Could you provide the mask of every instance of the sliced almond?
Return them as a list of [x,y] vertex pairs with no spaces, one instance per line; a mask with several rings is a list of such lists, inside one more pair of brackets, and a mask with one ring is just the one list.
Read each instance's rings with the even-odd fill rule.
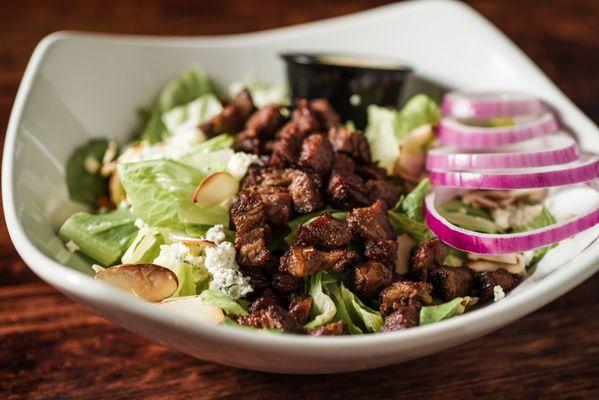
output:
[[178,287],[178,281],[177,277],[172,271],[167,268],[153,264],[123,264],[102,270],[95,275],[96,279],[107,283],[122,290],[129,292],[142,299],[152,302],[162,301],[175,293]]
[[517,274],[521,273],[525,270],[526,266],[526,259],[523,254],[516,254],[516,259],[514,263],[504,263],[495,261],[480,259],[473,261],[469,261],[467,265],[470,269],[478,272],[489,271],[496,271],[500,269],[503,269],[513,274]]
[[172,234],[168,237],[173,241],[177,241],[188,245],[198,246],[199,248],[212,247],[216,245],[214,242],[205,239],[199,238],[195,238],[183,235],[177,234]]
[[499,263],[512,264],[516,264],[518,261],[518,253],[502,254],[486,254],[468,253],[467,257],[470,260],[484,260]]
[[238,181],[231,175],[225,172],[215,172],[203,179],[195,190],[192,199],[199,207],[206,207],[212,205],[218,204],[236,195],[238,191],[239,185]]
[[409,263],[411,250],[416,243],[412,237],[407,234],[403,234],[397,237],[397,259],[395,267],[395,272],[398,274],[403,275],[407,273],[409,268]]
[[127,198],[124,188],[121,183],[119,175],[116,169],[112,174],[109,179],[109,192],[111,201],[114,205],[118,207],[122,201],[123,201]]
[[179,297],[165,300],[157,304],[159,307],[166,311],[188,319],[199,320],[210,323],[217,324],[221,323],[224,319],[224,313],[222,309],[218,307],[204,304],[200,301],[200,296],[188,296],[184,297]]

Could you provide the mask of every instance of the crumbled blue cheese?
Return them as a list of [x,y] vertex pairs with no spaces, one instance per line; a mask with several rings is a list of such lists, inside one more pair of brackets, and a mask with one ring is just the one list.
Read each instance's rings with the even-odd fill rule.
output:
[[496,302],[506,297],[505,293],[503,289],[500,285],[495,285],[493,288],[494,298],[494,302]]
[[218,244],[224,241],[226,236],[225,237],[224,227],[221,223],[212,227],[206,232],[205,239]]
[[177,265],[183,263],[193,266],[200,266],[202,262],[202,256],[194,256],[186,245],[180,242],[176,242],[171,244],[161,245],[159,256],[154,261],[155,264],[168,268],[172,268]]
[[[243,276],[240,271],[235,259],[235,248],[231,242],[222,241],[214,246],[205,248],[205,267],[212,276],[212,280],[210,284],[211,289],[221,290],[233,299],[238,299],[253,291],[253,289],[249,283],[249,278]],[[219,228],[216,228],[215,235],[218,235]]]
[[227,163],[227,170],[235,179],[241,180],[245,175],[250,165],[254,163],[258,163],[259,159],[257,155],[238,152],[231,156]]
[[64,244],[67,250],[71,253],[74,253],[80,249],[79,247],[74,241],[70,240]]

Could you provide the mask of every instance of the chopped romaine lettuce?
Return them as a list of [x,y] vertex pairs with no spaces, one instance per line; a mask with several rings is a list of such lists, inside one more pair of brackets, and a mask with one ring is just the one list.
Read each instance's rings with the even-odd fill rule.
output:
[[228,296],[222,292],[218,290],[209,289],[204,291],[200,294],[201,302],[207,305],[215,306],[221,308],[226,314],[235,315],[247,315],[248,313],[247,308],[238,302]]
[[318,327],[332,321],[337,311],[334,303],[330,296],[326,294],[323,289],[323,273],[321,272],[311,276],[308,281],[308,293],[311,295],[313,302],[310,312],[309,322],[304,326],[308,329]]
[[131,203],[133,214],[151,227],[168,228],[177,231],[184,232],[190,235],[205,231],[205,226],[220,224],[228,226],[229,216],[227,207],[217,205],[200,208],[192,202],[192,195],[197,186],[205,176],[201,171],[186,164],[171,160],[153,160],[133,163],[118,164],[118,168],[121,181]]
[[[546,207],[543,207],[542,212],[526,225],[515,229],[515,232],[524,232],[530,230],[542,228],[546,226],[552,225],[556,223],[555,218]],[[538,248],[533,251],[533,256],[529,264],[530,265],[534,265],[538,263],[545,255],[550,249],[556,246],[556,244],[550,245]]]
[[[411,97],[401,110],[397,111],[373,105],[368,106],[368,123],[365,134],[370,144],[373,158],[391,174],[394,172],[395,166],[400,156],[400,144],[406,140],[415,129],[427,125],[435,125],[440,119],[440,110],[438,105],[431,97],[422,94]],[[418,142],[418,148],[429,143],[428,135],[424,143]],[[427,150],[423,147],[422,151]]]
[[440,214],[448,221],[453,224],[468,230],[486,233],[499,233],[503,230],[500,228],[492,221],[481,217],[469,215],[465,213],[457,212],[447,212],[440,208]]
[[430,189],[430,183],[428,178],[420,181],[418,185],[396,205],[394,210],[402,213],[412,220],[420,221],[424,221],[424,200]]
[[389,211],[389,215],[391,223],[395,230],[399,233],[407,233],[414,239],[419,242],[425,241],[433,238],[434,234],[430,230],[428,226],[425,222],[422,222],[411,219],[404,214],[399,212]]
[[87,143],[77,148],[71,156],[67,164],[66,171],[66,180],[70,198],[78,202],[94,207],[98,205],[98,200],[101,196],[108,196],[107,177],[103,177],[100,173],[104,156],[109,147],[109,141],[106,139],[92,139]]
[[423,306],[420,311],[420,325],[424,325],[443,320],[454,316],[463,314],[467,306],[473,304],[472,298],[468,297],[457,297],[449,302],[433,306]]
[[127,249],[121,260],[124,264],[133,264],[152,263],[159,255],[161,245],[165,244],[162,234],[155,228],[142,227],[138,232],[136,237]]
[[162,121],[170,135],[174,135],[194,133],[200,135],[204,135],[199,129],[199,125],[217,114],[222,110],[222,106],[220,102],[214,94],[209,93],[201,96],[195,100],[172,109],[163,113],[161,117]]
[[71,241],[78,247],[79,251],[104,266],[110,266],[119,260],[135,236],[138,230],[134,223],[135,217],[126,209],[118,209],[114,211],[102,214],[94,215],[83,212],[75,213],[63,224],[58,233],[61,239],[66,242]]
[[378,332],[383,324],[383,319],[380,313],[364,305],[357,296],[348,289],[341,282],[340,286],[341,294],[351,318],[360,328],[362,331],[371,332]]
[[[347,306],[341,287],[334,279],[331,283],[325,283],[324,287],[326,292],[334,302],[336,311],[332,321],[343,321],[347,326],[350,334],[362,334],[363,332],[361,328],[354,323]],[[361,318],[357,314],[357,318]]]
[[232,83],[229,87],[229,95],[233,97],[240,93],[244,88],[248,89],[252,97],[253,103],[259,108],[275,103],[284,105],[289,103],[289,98],[286,85],[282,84],[274,84],[263,81],[256,76],[249,76],[246,81],[236,82]]
[[153,143],[159,142],[170,135],[162,120],[163,113],[172,109],[190,102],[206,94],[214,93],[208,76],[196,66],[186,70],[176,78],[167,83],[159,95],[151,110],[147,123],[141,134],[141,138]]

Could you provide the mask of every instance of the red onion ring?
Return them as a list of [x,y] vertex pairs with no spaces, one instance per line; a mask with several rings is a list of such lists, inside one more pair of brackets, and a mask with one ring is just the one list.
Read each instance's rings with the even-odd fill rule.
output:
[[467,230],[452,224],[441,216],[436,209],[436,194],[434,191],[425,198],[425,219],[432,232],[448,245],[464,251],[482,254],[502,254],[526,251],[558,242],[592,227],[599,223],[599,207],[589,212],[567,221],[542,228],[521,233],[507,234],[485,234]]
[[522,93],[468,93],[452,92],[445,95],[441,105],[442,114],[458,119],[486,119],[518,116],[523,115],[536,114],[541,112],[543,108],[542,103],[535,97]]
[[471,126],[463,124],[454,119],[448,118],[444,118],[440,121],[438,136],[442,143],[465,148],[487,148],[505,145],[514,143],[553,133],[558,130],[558,124],[553,114],[548,111],[536,119],[518,124],[514,126],[493,128]]
[[580,183],[592,180],[599,175],[599,156],[587,154],[583,154],[580,159],[570,163],[558,165],[524,169],[502,170],[498,171],[494,170],[466,171],[430,171],[430,181],[432,185],[465,189],[494,189],[503,190],[537,188],[561,186]]
[[429,170],[452,170],[524,168],[563,164],[575,161],[580,156],[577,145],[573,138],[564,133],[537,138],[523,142],[479,151],[465,152],[454,147],[445,147],[435,148],[428,151],[426,167]]

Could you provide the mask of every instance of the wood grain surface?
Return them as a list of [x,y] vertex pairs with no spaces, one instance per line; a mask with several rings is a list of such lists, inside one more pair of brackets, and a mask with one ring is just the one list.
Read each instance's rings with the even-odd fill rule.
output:
[[[423,359],[362,373],[308,377],[275,375],[234,369],[200,361],[148,342],[92,314],[57,292],[34,276],[14,251],[3,220],[0,226],[0,398],[112,398],[242,398],[250,399],[415,398],[454,399],[471,398],[524,399],[599,398],[599,277],[594,277],[541,310],[481,339]],[[48,33],[63,29],[129,33],[189,35],[237,33],[283,26],[355,12],[386,2],[361,0],[335,1],[313,0],[283,2],[274,0],[162,1],[51,0],[41,1],[17,0],[0,3],[0,131],[4,132],[21,77],[35,44]],[[596,122],[599,118],[599,0],[511,0],[495,1],[473,0],[471,5],[494,23],[525,51],[574,102]]]

